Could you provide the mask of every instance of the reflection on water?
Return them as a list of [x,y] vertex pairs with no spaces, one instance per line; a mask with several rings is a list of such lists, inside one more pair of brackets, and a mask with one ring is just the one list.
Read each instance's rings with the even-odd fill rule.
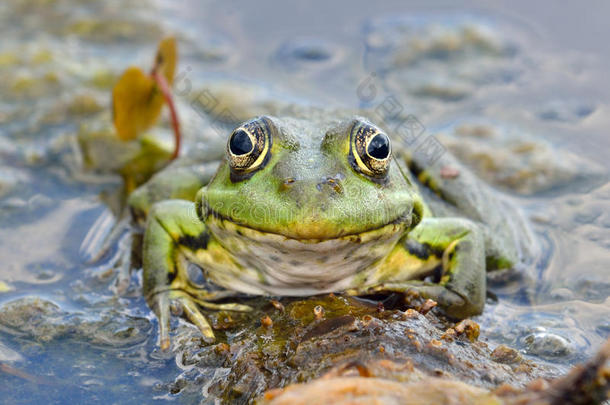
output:
[[[610,292],[610,185],[604,183],[608,162],[608,87],[603,74],[610,60],[590,52],[597,47],[585,38],[555,38],[561,32],[552,21],[540,24],[537,6],[530,13],[462,8],[458,10],[390,2],[379,5],[364,2],[290,6],[267,3],[213,2],[176,5],[172,2],[102,2],[17,0],[0,3],[0,74],[0,257],[0,302],[19,306],[18,317],[4,307],[0,337],[0,362],[41,379],[33,380],[3,373],[2,397],[24,402],[71,399],[125,402],[125,398],[164,401],[173,397],[158,384],[173,380],[180,371],[174,360],[156,354],[149,312],[134,281],[123,295],[117,296],[112,274],[118,266],[116,246],[93,268],[87,265],[81,245],[94,225],[112,226],[111,214],[100,194],[110,196],[120,180],[105,174],[82,173],[74,136],[84,128],[101,129],[109,124],[108,93],[118,74],[128,64],[147,66],[157,40],[166,32],[178,36],[181,53],[180,68],[194,89],[215,87],[220,83],[240,83],[231,97],[244,105],[235,114],[249,116],[290,101],[343,108],[376,107],[375,101],[359,98],[356,89],[363,79],[374,72],[379,97],[392,94],[400,103],[402,114],[414,114],[433,135],[489,182],[508,193],[529,215],[545,250],[534,269],[535,283],[498,288],[499,301],[490,302],[480,320],[483,340],[516,346],[537,360],[568,366],[589,357],[609,334]],[[219,136],[189,105],[187,94],[180,101],[188,144],[201,135]],[[183,401],[197,401],[198,391],[181,395]],[[170,134],[165,118],[160,134]],[[565,40],[573,46],[564,51]]]

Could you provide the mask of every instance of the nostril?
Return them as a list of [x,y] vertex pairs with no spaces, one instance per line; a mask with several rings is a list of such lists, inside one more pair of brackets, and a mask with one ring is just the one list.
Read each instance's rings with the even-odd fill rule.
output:
[[317,185],[317,189],[321,192],[325,185],[331,187],[335,192],[339,194],[343,192],[343,188],[340,181],[340,176],[335,176],[337,177],[324,177],[321,182],[320,181]]
[[296,180],[293,178],[286,178],[282,183],[280,187],[280,190],[283,191],[288,189],[294,184]]

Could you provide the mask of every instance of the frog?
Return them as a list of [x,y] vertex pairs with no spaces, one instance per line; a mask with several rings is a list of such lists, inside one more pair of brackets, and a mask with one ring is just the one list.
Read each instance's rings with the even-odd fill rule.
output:
[[[480,314],[486,302],[486,272],[493,270],[512,268],[523,262],[528,241],[526,227],[520,213],[446,152],[433,164],[413,151],[389,128],[362,115],[329,113],[322,110],[287,116],[261,115],[238,125],[226,136],[226,145],[218,154],[192,153],[161,171],[131,194],[128,203],[134,219],[145,227],[142,246],[143,293],[159,324],[159,346],[166,351],[170,346],[171,308],[179,310],[200,332],[205,342],[212,343],[216,338],[204,312],[217,310],[248,311],[248,306],[230,300],[241,295],[302,297],[328,293],[343,293],[357,297],[391,293],[412,294],[435,301],[450,319],[462,319]],[[203,271],[205,284],[194,282],[189,275],[189,266],[194,265]]]

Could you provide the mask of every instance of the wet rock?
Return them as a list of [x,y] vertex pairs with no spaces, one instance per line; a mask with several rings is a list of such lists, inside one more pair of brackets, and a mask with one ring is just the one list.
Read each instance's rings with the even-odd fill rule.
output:
[[[276,309],[278,305],[263,300],[257,305],[247,300],[248,305],[258,308],[237,326],[222,325],[222,329],[216,331],[220,343],[206,347],[195,327],[180,327],[173,341],[177,363],[187,370],[198,370],[185,385],[185,377],[164,387],[171,392],[193,391],[199,385],[203,375],[209,376],[212,369],[222,369],[226,372],[205,381],[204,398],[219,398],[230,403],[247,403],[268,389],[315,379],[333,370],[340,370],[407,381],[443,376],[483,387],[493,388],[505,381],[521,387],[534,378],[556,376],[560,371],[550,366],[536,365],[523,359],[514,359],[513,368],[495,361],[486,343],[476,340],[478,325],[470,320],[456,325],[438,317],[434,308],[425,315],[411,308],[405,311],[386,305],[381,312],[377,304],[340,296],[330,295],[305,300],[279,299],[284,311]],[[428,309],[424,300],[415,300],[408,305]],[[316,307],[324,308],[324,318],[316,317]],[[264,326],[259,320],[266,316],[272,321]]]
[[[552,381],[539,379],[531,382],[524,388],[516,388],[505,384],[494,391],[490,391],[454,380],[427,376],[413,372],[412,365],[406,379],[399,378],[404,374],[394,363],[384,361],[370,362],[371,366],[356,364],[350,366],[356,373],[350,373],[350,367],[334,369],[322,377],[306,384],[294,384],[282,389],[268,390],[256,403],[270,405],[293,404],[363,404],[368,403],[411,404],[482,404],[547,405],[560,403],[579,404],[600,403],[608,398],[608,390],[610,386],[610,340],[594,358],[584,365],[576,367],[565,377]],[[378,369],[392,369],[392,376],[379,375]]]
[[479,336],[480,332],[480,328],[478,324],[469,319],[467,319],[458,323],[454,328],[458,335],[463,335],[467,337],[469,341],[474,342]]
[[518,363],[522,361],[522,357],[518,351],[514,349],[504,345],[498,345],[493,351],[490,356],[493,361],[500,363],[509,364]]
[[145,318],[134,317],[114,310],[106,310],[97,315],[87,315],[77,312],[68,312],[63,310],[56,304],[40,298],[30,297],[25,297],[3,304],[0,308],[0,324],[10,333],[16,336],[26,337],[39,342],[48,342],[62,338],[67,338],[100,346],[113,347],[121,347],[130,346],[145,341],[151,328],[149,321]]
[[350,377],[334,377],[336,378],[320,379],[308,384],[290,386],[284,389],[268,391],[258,403],[270,405],[325,404],[360,404],[375,403],[413,405],[438,404],[461,404],[466,403],[487,404],[491,405],[500,403],[496,397],[484,389],[478,388],[456,381],[445,380],[440,378],[429,377],[417,383],[411,384],[406,384],[378,378]]
[[522,339],[527,348],[527,353],[543,357],[560,357],[568,355],[571,351],[570,342],[565,338],[556,334],[548,332],[538,332],[527,335]]
[[521,194],[534,194],[579,182],[579,187],[593,186],[603,180],[602,170],[595,165],[567,151],[559,150],[532,134],[512,128],[478,122],[467,123],[463,122],[435,135],[459,160],[471,168],[481,177],[490,183]]
[[[516,349],[526,358],[533,359],[537,362],[551,362],[559,367],[584,361],[594,354],[595,349],[606,339],[607,335],[588,331],[589,325],[599,325],[599,319],[603,319],[608,312],[608,303],[588,303],[578,300],[573,301],[558,302],[533,306],[523,306],[513,307],[504,304],[488,305],[484,314],[476,319],[481,322],[485,338],[488,341],[506,345]],[[547,354],[541,357],[538,352]]]
[[497,28],[475,18],[437,18],[429,16],[414,16],[412,17],[393,17],[376,19],[368,22],[365,28],[365,42],[368,48],[364,59],[368,70],[382,73],[385,83],[396,94],[417,98],[418,103],[428,103],[429,108],[434,108],[434,101],[457,102],[473,96],[478,91],[487,86],[514,81],[519,74],[518,68],[510,63],[512,58],[517,54],[518,47],[499,32]]
[[554,381],[536,380],[530,382],[524,390],[515,389],[503,386],[494,391],[506,404],[532,404],[539,405],[562,404],[571,404],[578,405],[602,403],[610,398],[610,341],[607,341],[592,359],[581,365],[575,367],[565,376]]

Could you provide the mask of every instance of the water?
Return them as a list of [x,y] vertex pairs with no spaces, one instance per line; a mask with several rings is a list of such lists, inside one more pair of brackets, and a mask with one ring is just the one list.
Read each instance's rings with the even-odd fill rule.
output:
[[[519,204],[531,218],[543,252],[531,270],[537,282],[525,296],[509,289],[499,289],[500,303],[490,303],[480,321],[484,340],[512,345],[539,360],[567,366],[589,357],[609,334],[610,186],[603,180],[610,167],[608,134],[609,85],[605,75],[610,65],[606,2],[556,6],[549,3],[499,2],[492,7],[473,1],[457,8],[450,2],[383,2],[323,2],[300,4],[268,2],[82,2],[71,0],[48,2],[14,0],[0,4],[0,70],[4,79],[0,85],[0,287],[0,304],[35,295],[57,304],[60,312],[54,314],[55,329],[48,330],[32,314],[31,327],[0,327],[0,362],[29,375],[30,379],[3,372],[2,396],[18,403],[62,402],[68,400],[121,403],[131,400],[197,402],[198,393],[168,394],[161,384],[171,381],[181,372],[174,359],[161,356],[155,351],[154,323],[133,279],[131,290],[117,298],[112,273],[118,252],[116,246],[94,266],[86,263],[82,242],[92,227],[112,228],[112,212],[106,203],[121,183],[116,177],[82,172],[74,140],[79,128],[108,122],[109,90],[117,74],[128,65],[149,66],[155,45],[165,32],[178,36],[181,55],[178,71],[193,85],[192,92],[218,80],[236,80],[255,89],[253,97],[346,108],[375,107],[391,95],[449,148],[457,148],[463,141],[455,135],[463,125],[486,125],[502,133],[496,142],[508,168],[516,155],[503,155],[516,136],[554,146],[529,175],[531,189],[510,191],[510,178],[487,177]],[[454,57],[425,38],[443,38],[443,32],[466,22],[498,40],[495,50],[475,50],[474,59]],[[188,118],[187,140],[204,124],[184,101],[193,94],[180,87],[182,116]],[[401,42],[422,37],[422,51],[413,55],[400,51]],[[358,88],[374,72],[376,97],[364,99]],[[538,181],[533,177],[555,163],[559,169]],[[404,39],[399,36],[404,27],[417,28]]]

